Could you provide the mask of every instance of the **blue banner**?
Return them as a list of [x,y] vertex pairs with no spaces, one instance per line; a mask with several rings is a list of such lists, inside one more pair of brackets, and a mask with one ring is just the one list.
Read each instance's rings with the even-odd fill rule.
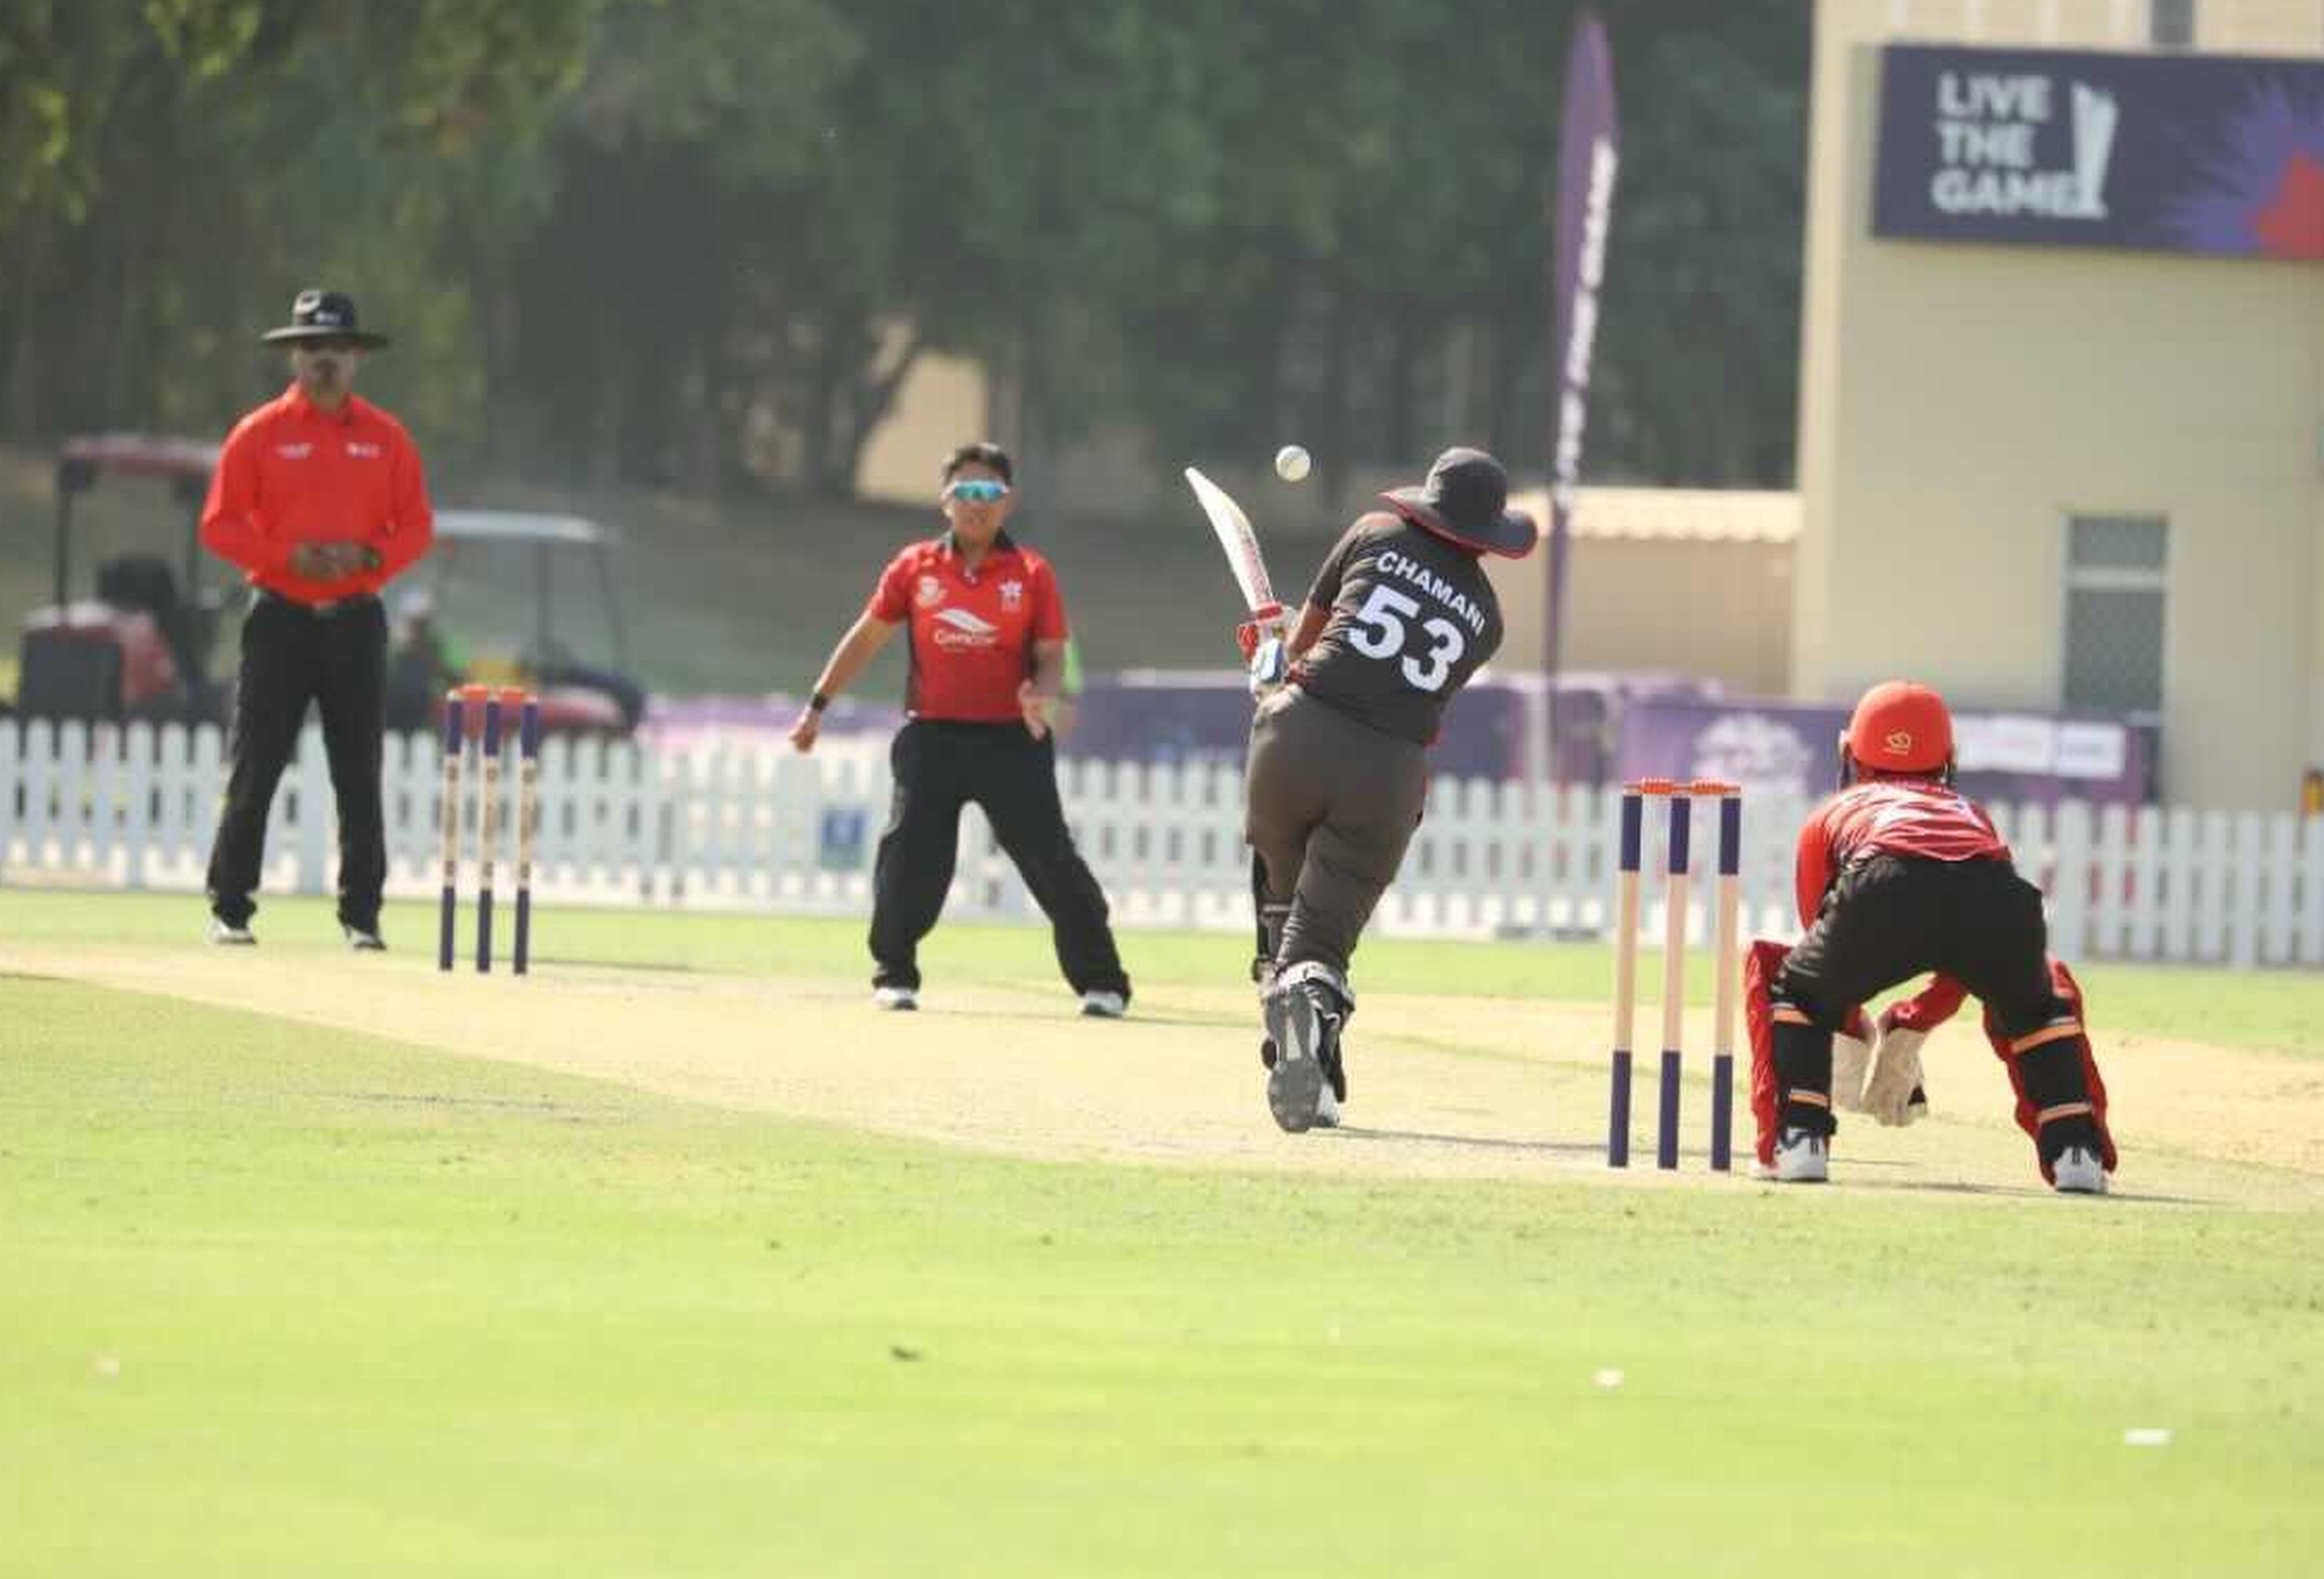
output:
[[1873,231],[1877,235],[1991,243],[2122,248],[2324,262],[2324,60],[1895,45],[1883,50]]

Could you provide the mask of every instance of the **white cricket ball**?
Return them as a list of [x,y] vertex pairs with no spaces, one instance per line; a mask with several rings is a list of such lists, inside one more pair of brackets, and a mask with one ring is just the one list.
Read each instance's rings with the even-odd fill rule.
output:
[[1275,459],[1275,468],[1279,477],[1287,482],[1296,482],[1305,479],[1310,473],[1312,462],[1308,452],[1299,445],[1290,445],[1279,449]]

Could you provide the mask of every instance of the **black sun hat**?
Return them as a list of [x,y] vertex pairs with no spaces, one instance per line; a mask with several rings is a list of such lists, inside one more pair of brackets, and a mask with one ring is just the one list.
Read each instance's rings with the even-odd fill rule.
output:
[[1391,490],[1382,496],[1422,527],[1470,548],[1520,559],[1532,551],[1539,537],[1536,523],[1526,512],[1508,509],[1506,471],[1493,456],[1477,448],[1457,447],[1445,451],[1434,463],[1423,487]]
[[388,336],[359,328],[355,301],[345,293],[317,289],[301,289],[294,300],[290,324],[267,331],[262,337],[266,343],[290,343],[329,339],[346,339],[368,351],[389,344]]

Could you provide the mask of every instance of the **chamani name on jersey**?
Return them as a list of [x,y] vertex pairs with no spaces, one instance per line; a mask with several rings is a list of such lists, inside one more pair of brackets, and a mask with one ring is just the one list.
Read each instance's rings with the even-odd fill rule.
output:
[[1469,625],[1473,634],[1482,635],[1486,628],[1486,616],[1464,594],[1427,566],[1392,549],[1380,554],[1374,562],[1378,572],[1422,589],[1462,620]]

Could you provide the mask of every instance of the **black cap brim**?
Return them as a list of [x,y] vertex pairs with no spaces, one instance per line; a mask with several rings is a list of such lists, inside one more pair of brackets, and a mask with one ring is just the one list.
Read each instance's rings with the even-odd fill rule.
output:
[[1431,532],[1468,548],[1509,558],[1524,558],[1533,551],[1539,540],[1538,526],[1526,511],[1507,509],[1488,521],[1473,527],[1458,525],[1447,519],[1427,498],[1424,488],[1409,487],[1386,491],[1382,496],[1406,516]]
[[359,348],[369,351],[383,348],[391,343],[388,336],[369,331],[329,327],[323,326],[291,326],[266,331],[262,336],[263,342],[272,344],[294,344],[315,340],[342,340],[354,342]]

